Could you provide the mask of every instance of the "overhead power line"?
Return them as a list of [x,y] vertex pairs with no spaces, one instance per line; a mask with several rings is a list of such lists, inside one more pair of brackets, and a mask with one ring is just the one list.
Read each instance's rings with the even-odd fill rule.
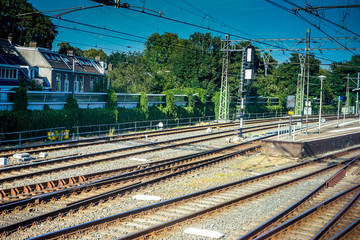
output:
[[[335,39],[334,38],[319,27],[314,24],[308,20],[308,19],[301,15],[297,14],[290,9],[286,7],[274,2],[270,0],[264,0],[288,12],[292,14],[293,14],[309,24],[316,28],[324,34],[330,38],[335,42],[354,55],[356,55],[356,54],[341,43]],[[282,1],[289,2],[288,0],[284,0]],[[292,3],[290,4],[297,5],[293,3]]]
[[76,28],[72,28],[56,24],[57,27],[65,29],[77,31],[87,33],[98,35],[106,36],[107,37],[116,38],[122,40],[130,41],[140,43],[144,43],[146,42],[142,41],[126,38],[116,36],[107,34],[94,32],[86,30],[84,30]]
[[[130,34],[111,29],[97,26],[83,23],[71,20],[61,18],[57,18],[50,16],[48,16],[59,20],[60,20],[73,23],[76,24],[83,25],[83,26],[95,28],[101,30],[109,31],[115,33],[122,34],[126,34],[124,35],[140,38],[145,40],[149,39],[148,38],[132,34]],[[208,52],[207,51],[198,49],[190,48],[178,45],[174,43],[169,43],[169,45],[171,45],[175,47],[175,48],[189,50],[198,52],[202,52],[208,54]],[[61,26],[62,28],[66,28],[70,30],[72,30],[90,33],[92,34],[103,35],[102,33],[98,33],[86,30],[84,30],[72,28]],[[132,41],[142,43],[146,43],[137,40],[129,39],[125,39],[124,37],[124,40]],[[107,35],[109,37],[118,38],[120,38],[112,35]],[[163,42],[154,40],[160,45],[161,44],[163,44]]]
[[[322,8],[327,8],[325,7],[313,7],[307,4],[307,6],[306,8],[302,8],[298,5],[288,0],[282,0],[296,7],[298,7],[292,10],[294,14],[298,14],[299,10],[304,10],[305,12],[310,14],[315,17],[319,18],[344,30],[350,33],[360,37],[360,34],[359,34],[348,29],[326,18],[321,16],[318,14],[318,10],[322,10]],[[360,5],[351,5],[353,6],[360,7]],[[335,8],[335,6],[328,6],[331,8]],[[311,9],[317,9],[316,11],[312,11]],[[341,7],[343,6],[338,6]]]

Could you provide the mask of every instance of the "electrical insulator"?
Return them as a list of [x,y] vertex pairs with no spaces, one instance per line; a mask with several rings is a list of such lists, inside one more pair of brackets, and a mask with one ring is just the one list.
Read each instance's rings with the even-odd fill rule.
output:
[[115,0],[115,8],[119,8],[120,2],[120,0]]

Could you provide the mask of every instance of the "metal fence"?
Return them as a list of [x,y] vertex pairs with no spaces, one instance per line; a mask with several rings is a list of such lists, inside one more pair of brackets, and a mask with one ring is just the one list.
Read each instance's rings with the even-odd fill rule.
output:
[[20,146],[24,143],[22,142],[30,141],[34,141],[39,140],[43,141],[44,139],[50,141],[50,142],[55,141],[62,141],[67,139],[69,135],[68,136],[68,132],[64,132],[65,128],[66,127],[56,127],[58,128],[53,128],[41,129],[25,131],[15,132],[4,133],[0,133],[0,145],[16,145]]
[[[27,142],[46,141],[50,142],[74,140],[83,137],[110,136],[124,134],[130,132],[136,132],[150,130],[168,129],[171,128],[185,126],[189,126],[201,123],[209,124],[212,123],[217,122],[216,116],[205,116],[203,117],[180,118],[176,119],[163,119],[144,121],[119,123],[113,124],[90,125],[84,126],[75,126],[71,129],[66,130],[65,127],[61,127],[24,131],[4,133],[0,133],[0,146],[16,145],[20,146]],[[248,113],[244,114],[244,120],[261,119],[283,117],[288,114],[284,112],[282,113]],[[229,119],[229,121],[235,121],[240,118],[234,114]]]
[[216,116],[206,116],[202,117],[181,118],[175,119],[163,119],[144,121],[133,122],[129,122],[113,124],[92,125],[82,126],[73,126],[73,133],[78,140],[81,137],[93,136],[97,135],[99,137],[103,135],[114,136],[131,132],[158,130],[166,129],[184,126],[189,126],[202,123],[210,123],[216,120]]

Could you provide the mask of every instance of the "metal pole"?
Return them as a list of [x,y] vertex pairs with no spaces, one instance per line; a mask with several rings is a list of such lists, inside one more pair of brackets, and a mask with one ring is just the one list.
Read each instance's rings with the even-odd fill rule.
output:
[[[358,107],[359,101],[359,93],[357,90],[356,95],[356,114],[359,114],[359,105]],[[357,89],[359,89],[360,72],[358,72],[357,83]]]
[[280,138],[280,124],[278,124],[278,141]]
[[321,82],[320,95],[320,102],[319,117],[319,126],[318,133],[322,132],[321,131],[321,123],[322,107],[322,93],[323,85],[323,81],[325,78],[325,76],[319,76]]
[[240,95],[241,99],[240,112],[240,117],[239,115],[240,120],[239,127],[240,127],[239,136],[241,138],[243,137],[243,133],[242,135],[243,129],[243,121],[244,103],[244,83],[244,71],[245,49],[243,49],[242,52],[242,63],[241,68],[240,85]]
[[291,137],[292,131],[291,126],[292,128],[292,114],[290,114],[289,128],[289,140]]
[[308,124],[309,106],[310,105],[309,98],[309,87],[310,69],[309,59],[310,43],[310,29],[307,29],[306,40],[306,45],[307,63],[307,99],[306,99],[308,103],[306,118],[306,134],[308,134]]
[[338,129],[339,125],[339,121],[340,107],[340,96],[338,96],[338,107],[337,122],[336,126]]

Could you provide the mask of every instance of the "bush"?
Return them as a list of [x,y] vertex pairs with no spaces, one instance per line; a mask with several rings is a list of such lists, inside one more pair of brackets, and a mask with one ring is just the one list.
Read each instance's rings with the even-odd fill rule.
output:
[[145,92],[141,92],[140,99],[140,108],[144,114],[145,115],[145,119],[149,119],[149,113],[148,98]]
[[75,110],[79,109],[78,103],[77,102],[75,98],[72,97],[74,96],[69,95],[69,96],[66,100],[66,105],[64,106],[64,110]]
[[14,104],[13,107],[13,111],[27,111],[28,102],[27,97],[27,88],[24,82],[22,81],[21,80],[20,85],[18,88],[11,89],[16,92],[14,94],[10,96],[10,102],[11,100]]

